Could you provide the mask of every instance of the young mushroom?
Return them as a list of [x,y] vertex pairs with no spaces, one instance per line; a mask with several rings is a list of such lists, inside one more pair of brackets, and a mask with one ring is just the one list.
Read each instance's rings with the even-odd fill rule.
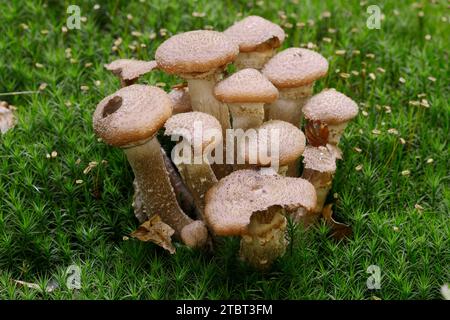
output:
[[249,16],[231,26],[223,32],[226,35],[239,45],[240,52],[234,64],[238,70],[248,68],[252,68],[260,70],[269,59],[274,55],[275,49],[281,46],[285,38],[284,30],[279,26],[259,16]]
[[336,169],[336,155],[329,145],[316,147],[308,145],[303,153],[303,157],[304,169],[301,177],[306,180],[307,180],[315,187],[317,198],[317,204],[312,210],[308,211],[302,208],[300,209],[293,215],[294,221],[298,222],[302,221],[305,226],[308,226],[316,221],[321,215],[328,193],[332,186],[332,182]]
[[307,49],[297,48],[289,48],[279,53],[267,62],[262,71],[263,75],[267,77],[278,89],[280,94],[278,100],[271,104],[266,106],[266,115],[267,119],[276,119],[289,122],[296,126],[300,126],[302,119],[302,108],[307,98],[312,95],[314,82],[318,79],[323,77],[327,74],[328,68],[328,62],[323,56],[316,52]]
[[222,142],[222,130],[220,124],[217,119],[210,115],[199,112],[188,112],[175,115],[168,119],[165,125],[165,134],[178,138],[179,136],[183,137],[183,141],[179,142],[172,152],[172,159],[178,169],[185,184],[194,198],[194,202],[203,220],[203,216],[205,204],[204,199],[206,193],[211,187],[217,183],[217,178],[212,170],[208,158],[208,151],[211,151]]
[[305,105],[303,110],[307,123],[305,131],[309,143],[315,146],[324,145],[328,143],[335,147],[340,154],[340,151],[337,147],[344,130],[350,120],[354,118],[358,112],[358,106],[352,99],[334,89],[326,89],[312,97]]
[[257,70],[248,68],[239,71],[218,83],[214,90],[214,95],[218,100],[228,104],[229,109],[232,116],[232,125],[234,129],[240,128],[244,130],[251,128],[255,128],[261,125],[264,121],[264,104],[274,102],[278,97],[278,91],[269,80],[268,80]]
[[216,31],[198,30],[183,33],[173,36],[161,44],[156,51],[155,57],[159,68],[169,74],[175,74],[187,80],[191,99],[192,110],[207,113],[217,118],[221,125],[225,135],[225,130],[231,127],[227,105],[217,100],[213,94],[213,89],[217,82],[221,77],[223,69],[236,58],[239,52],[238,46],[231,41],[228,37],[221,33]]
[[208,191],[206,198],[205,216],[208,225],[217,236],[241,236],[240,257],[251,265],[259,269],[268,269],[273,261],[284,254],[287,244],[285,235],[286,227],[286,219],[283,211],[291,212],[301,206],[310,211],[316,204],[316,197],[314,187],[307,181],[300,178],[294,178],[263,174],[254,170],[237,170],[221,180]]
[[119,78],[121,83],[121,87],[125,87],[136,83],[139,77],[157,68],[157,65],[156,61],[146,61],[130,59],[119,59],[104,65],[107,70],[109,70]]
[[157,87],[135,84],[121,89],[104,99],[98,104],[93,117],[94,132],[106,143],[123,149],[133,170],[137,184],[141,192],[143,203],[149,214],[155,213],[159,215],[163,221],[175,229],[175,234],[187,245],[191,247],[203,246],[207,242],[208,232],[202,221],[194,221],[190,218],[180,209],[164,163],[160,145],[156,137],[157,132],[171,115],[172,109],[171,100],[165,92]]
[[257,135],[257,139],[253,140],[249,139],[248,143],[245,141],[241,141],[238,146],[238,149],[243,156],[246,164],[256,164],[257,167],[266,167],[270,166],[276,170],[280,175],[285,175],[288,170],[288,166],[296,165],[296,161],[302,154],[305,148],[306,141],[305,136],[299,128],[287,122],[278,120],[272,120],[265,123],[256,129]]

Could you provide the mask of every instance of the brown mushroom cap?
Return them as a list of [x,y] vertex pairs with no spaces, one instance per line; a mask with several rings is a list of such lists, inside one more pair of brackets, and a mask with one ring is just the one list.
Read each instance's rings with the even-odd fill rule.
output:
[[297,48],[289,48],[275,55],[272,59],[267,62],[262,71],[263,75],[267,77],[277,88],[294,88],[309,84],[322,77],[325,76],[328,70],[328,61],[323,56],[316,52],[307,49]]
[[250,52],[260,49],[278,48],[282,44],[285,38],[284,30],[278,25],[258,16],[249,16],[231,26],[223,32],[227,36],[232,39],[235,43],[239,45],[239,50],[242,52]]
[[[306,140],[305,136],[299,128],[287,122],[279,120],[272,120],[262,124],[262,125],[257,128],[258,136],[257,143],[253,144],[247,143],[250,145],[242,144],[241,147],[245,147],[245,160],[248,164],[250,160],[250,154],[259,155],[258,149],[264,154],[271,156],[271,130],[278,130],[278,139],[279,144],[278,148],[279,156],[278,160],[280,166],[283,166],[292,163],[301,156],[305,148]],[[266,163],[258,157],[257,159],[258,163],[257,164],[261,166],[270,166],[272,163]],[[267,147],[267,152],[266,152],[260,148]],[[264,129],[267,134],[261,134]]]
[[336,158],[335,154],[332,150],[325,146],[314,147],[309,145],[307,145],[303,153],[303,161],[306,169],[312,169],[312,170],[326,173],[327,172],[334,173],[336,169]]
[[160,45],[156,52],[155,57],[158,65],[161,69],[170,74],[180,74],[203,73],[225,65],[233,61],[237,56],[239,52],[238,46],[222,33],[215,31],[198,30],[179,34],[171,37]]
[[303,108],[302,110],[306,118],[310,120],[319,120],[329,124],[337,124],[349,121],[357,115],[358,111],[358,106],[352,99],[334,89],[326,89],[310,98]]
[[162,89],[151,86],[135,84],[121,89],[105,98],[98,104],[93,117],[93,124],[95,133],[107,143],[114,146],[126,146],[132,144],[151,138],[164,124],[167,119],[171,116],[172,108],[172,103],[169,97]]
[[294,210],[301,206],[309,210],[315,207],[316,203],[316,193],[312,184],[301,178],[297,178],[285,177],[277,175],[265,175],[253,170],[239,170],[234,172],[222,179],[213,187],[207,192],[206,199],[205,216],[207,223],[217,235],[224,236],[243,235],[248,233],[248,227],[252,214],[258,211],[262,211],[274,206],[279,206],[289,211]]
[[[200,112],[188,112],[175,115],[168,119],[165,125],[165,135],[178,135],[183,137],[193,148],[198,147],[204,150],[208,145],[213,144],[214,146],[218,144],[222,141],[222,129],[218,120],[214,117],[208,114]],[[195,123],[201,123],[202,132],[195,128]],[[195,139],[194,134],[202,134],[200,139]],[[208,131],[214,133],[215,131],[215,135],[207,135]],[[214,139],[215,136],[220,136],[220,140]],[[193,145],[198,142],[202,145],[200,146]]]
[[177,88],[173,88],[169,93],[169,97],[171,98],[173,106],[173,114],[175,114],[187,112],[192,111],[191,99],[189,94],[189,90],[188,87],[181,87]]
[[215,97],[219,100],[226,103],[270,103],[274,101],[278,98],[278,91],[276,87],[256,69],[249,68],[238,71],[217,84],[214,90]]
[[122,79],[127,80],[133,80],[144,74],[149,72],[158,67],[156,61],[147,61],[128,59],[119,59],[105,65],[106,69],[111,71]]

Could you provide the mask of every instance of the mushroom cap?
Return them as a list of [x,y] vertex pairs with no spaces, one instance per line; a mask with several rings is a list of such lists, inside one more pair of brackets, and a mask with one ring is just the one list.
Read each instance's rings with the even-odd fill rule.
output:
[[267,49],[280,47],[285,38],[285,32],[280,26],[259,16],[249,16],[236,23],[224,31],[223,33],[234,41],[238,45],[241,52],[249,52],[256,51],[262,47]]
[[278,98],[278,91],[276,87],[256,69],[247,68],[239,71],[218,83],[214,89],[214,95],[219,100],[226,103],[270,103],[274,101]]
[[213,187],[207,192],[206,197],[205,218],[207,223],[217,235],[222,236],[245,235],[248,231],[248,227],[252,214],[258,211],[266,210],[274,206],[279,206],[289,211],[294,210],[299,207],[305,207],[308,211],[315,207],[317,199],[315,189],[311,183],[301,178],[284,177],[277,175],[266,175],[254,170],[239,170],[234,172],[222,179]]
[[[222,141],[222,128],[219,121],[214,117],[208,114],[201,112],[188,112],[175,115],[168,119],[165,125],[165,135],[175,135],[182,136],[193,148],[202,148],[200,149],[205,152],[205,148],[212,144],[214,146],[218,144]],[[200,145],[195,145],[199,143]]]
[[358,111],[358,106],[352,99],[334,89],[326,89],[310,98],[304,106],[302,110],[306,119],[312,120],[319,120],[328,124],[337,124],[349,121],[357,115]]
[[267,77],[277,88],[294,88],[309,84],[326,75],[328,70],[328,61],[323,56],[316,52],[311,50],[300,48],[289,48],[277,54],[268,61],[262,70],[263,75]]
[[111,71],[122,79],[127,80],[134,80],[142,75],[151,71],[157,67],[156,61],[146,61],[130,59],[119,59],[107,64],[105,64],[105,68]]
[[192,111],[191,99],[190,98],[189,91],[188,87],[181,87],[177,88],[173,88],[169,93],[169,97],[171,98],[173,106],[173,114],[175,114],[187,112]]
[[[246,163],[249,163],[251,159],[250,154],[257,155],[256,159],[259,166],[270,166],[271,164],[271,135],[272,130],[278,130],[278,142],[278,157],[279,165],[282,166],[292,163],[301,156],[305,148],[306,140],[305,136],[299,128],[287,122],[279,120],[272,120],[267,122],[266,122],[257,128],[257,143],[244,143],[240,145],[241,148],[245,148],[244,153]],[[268,156],[269,158],[269,162],[267,162],[263,159],[259,158],[259,152]],[[264,135],[262,130],[266,130]]]
[[152,86],[135,84],[121,89],[103,99],[97,106],[93,116],[93,124],[95,133],[107,143],[114,146],[125,146],[149,139],[162,127],[167,119],[171,116],[172,110],[172,103],[169,97],[162,89]]
[[233,61],[237,56],[239,52],[238,46],[222,33],[215,31],[197,30],[174,35],[159,46],[156,52],[155,57],[159,68],[170,74],[180,74],[203,73],[225,65]]
[[303,162],[306,169],[310,169],[321,172],[326,173],[328,172],[333,174],[336,170],[336,158],[335,154],[332,150],[325,146],[314,147],[309,145],[307,145],[303,153]]

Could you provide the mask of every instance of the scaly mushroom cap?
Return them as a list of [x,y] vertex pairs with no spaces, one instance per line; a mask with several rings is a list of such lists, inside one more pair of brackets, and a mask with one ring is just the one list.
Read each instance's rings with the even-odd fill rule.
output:
[[122,79],[125,80],[132,80],[136,79],[142,75],[151,71],[157,67],[156,61],[147,61],[128,59],[119,59],[105,65],[106,69],[111,71]]
[[297,48],[289,48],[277,54],[267,62],[262,71],[263,75],[267,77],[277,88],[293,88],[303,86],[311,83],[327,74],[328,68],[328,61],[323,56],[316,52],[307,49]]
[[270,103],[275,101],[278,97],[278,91],[276,87],[256,69],[249,68],[238,71],[217,84],[214,90],[215,97],[219,100],[226,103]]
[[171,98],[173,106],[173,114],[183,113],[187,112],[192,111],[191,99],[190,98],[189,91],[188,87],[182,87],[178,88],[173,88],[169,93],[169,97]]
[[[250,154],[257,155],[258,166],[271,166],[270,159],[272,155],[271,144],[274,143],[278,143],[278,157],[279,165],[282,166],[292,163],[301,156],[305,148],[306,140],[305,136],[301,130],[290,123],[279,120],[272,120],[262,124],[257,130],[258,136],[257,143],[253,144],[249,143],[240,144],[241,148],[245,148],[244,156],[247,163],[251,161]],[[269,161],[268,163],[259,158],[259,152],[269,157]],[[279,141],[270,141],[273,133],[278,140]],[[261,150],[261,148],[267,148],[267,150]],[[277,132],[271,130],[278,130],[278,136]]]
[[227,36],[233,40],[238,45],[241,52],[249,52],[267,49],[280,47],[285,38],[284,30],[279,26],[259,16],[249,16],[233,25],[223,32]]
[[202,73],[221,67],[233,61],[237,56],[239,52],[238,46],[222,33],[215,31],[198,30],[179,34],[171,37],[160,45],[156,52],[155,57],[159,68],[170,74],[179,74]]
[[306,119],[312,120],[319,120],[328,124],[337,124],[349,121],[357,115],[358,111],[358,106],[352,99],[334,89],[326,89],[310,98],[303,108],[302,110]]
[[[214,117],[208,114],[200,112],[188,112],[175,115],[168,119],[165,125],[165,135],[176,135],[181,136],[194,148],[201,148],[202,151],[212,143],[214,147],[222,141],[222,129],[218,120]],[[199,142],[202,145],[194,145]],[[199,138],[194,135],[201,135]],[[218,141],[215,137],[220,137]]]
[[114,146],[124,147],[144,141],[152,137],[164,124],[167,119],[171,116],[172,110],[172,103],[169,97],[162,89],[151,86],[135,84],[121,89],[105,98],[98,104],[93,117],[93,124],[95,133],[107,143]]
[[308,145],[305,149],[303,153],[303,162],[305,165],[305,169],[311,169],[315,171],[323,172],[334,173],[336,169],[336,155],[332,150],[327,147],[323,146],[315,147]]
[[243,235],[248,233],[248,227],[252,214],[258,211],[262,211],[274,206],[279,206],[290,211],[302,206],[309,210],[315,207],[316,203],[316,193],[312,184],[301,178],[297,178],[285,177],[277,175],[265,175],[253,170],[239,170],[234,172],[222,179],[213,187],[207,193],[206,198],[205,217],[207,223],[217,235],[224,236]]

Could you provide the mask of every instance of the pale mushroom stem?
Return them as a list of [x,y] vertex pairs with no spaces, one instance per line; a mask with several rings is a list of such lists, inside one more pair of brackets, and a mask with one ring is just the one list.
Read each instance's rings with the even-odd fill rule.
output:
[[200,218],[205,221],[204,213],[205,203],[205,195],[207,191],[217,183],[217,179],[210,165],[206,163],[200,164],[184,164],[182,163],[177,165],[178,170],[183,179],[185,184],[194,198],[194,202],[200,214]]
[[284,215],[280,212],[283,210],[276,206],[274,206],[264,211],[256,212],[252,215],[250,223],[248,227],[248,234],[242,236],[240,246],[240,257],[254,267],[263,270],[269,268],[275,260],[284,254],[288,243],[286,237],[286,231],[287,221]]
[[312,94],[314,82],[307,85],[299,87],[285,89],[279,88],[279,98],[275,102],[271,104],[266,106],[267,115],[268,120],[280,120],[288,122],[298,127],[301,123],[303,117],[302,110],[303,106]]
[[[302,108],[312,94],[314,82],[307,85],[295,88],[285,89],[279,89],[280,94],[279,98],[273,103],[267,106],[266,107],[266,116],[268,120],[280,120],[288,122],[300,128],[303,117]],[[286,176],[297,177],[299,176],[299,159],[288,166],[285,174]]]
[[216,84],[215,75],[211,75],[201,79],[188,79],[188,86],[191,99],[192,109],[195,111],[203,112],[211,115],[218,119],[222,127],[223,132],[223,136],[225,136],[225,130],[231,128],[229,111],[227,105],[219,101],[214,97],[213,92],[214,88]]
[[264,103],[243,103],[241,104],[228,104],[230,112],[232,116],[233,129],[241,128],[240,129],[246,130],[250,128],[256,128],[263,124],[264,120]]
[[314,209],[308,211],[303,208],[298,209],[293,216],[294,222],[302,222],[305,227],[315,223],[320,217],[325,204],[326,199],[329,192],[332,186],[332,181],[334,176],[334,172],[322,172],[310,169],[305,168],[302,174],[302,178],[309,181],[314,187],[316,191],[317,199],[317,203]]
[[255,51],[256,52],[240,52],[237,58],[234,62],[235,68],[236,66],[237,71],[248,68],[252,68],[257,70],[261,70],[266,63],[271,59],[275,51],[272,49],[259,52]]
[[[213,74],[201,79],[193,79],[191,78],[187,79],[189,91],[191,99],[191,103],[193,111],[203,112],[213,116],[220,122],[222,129],[222,133],[225,138],[226,134],[226,130],[231,128],[230,115],[227,105],[219,101],[214,97],[213,92],[215,86],[217,82],[216,80],[217,74]],[[224,163],[222,164],[212,164],[212,167],[215,174],[219,179],[229,174],[232,170],[231,166]],[[223,159],[226,159],[226,147],[224,143],[223,155]]]
[[328,143],[329,143],[336,146],[339,144],[341,138],[344,131],[347,126],[348,122],[344,122],[339,124],[333,125],[327,125],[329,134],[328,137]]
[[135,175],[137,183],[142,194],[142,199],[148,212],[159,214],[163,221],[172,227],[175,231],[175,235],[181,239],[185,244],[191,247],[201,247],[207,242],[207,230],[203,223],[198,223],[198,221],[194,221],[185,214],[179,206],[165,166],[160,144],[154,136],[152,139],[140,145],[124,149],[126,155]]

